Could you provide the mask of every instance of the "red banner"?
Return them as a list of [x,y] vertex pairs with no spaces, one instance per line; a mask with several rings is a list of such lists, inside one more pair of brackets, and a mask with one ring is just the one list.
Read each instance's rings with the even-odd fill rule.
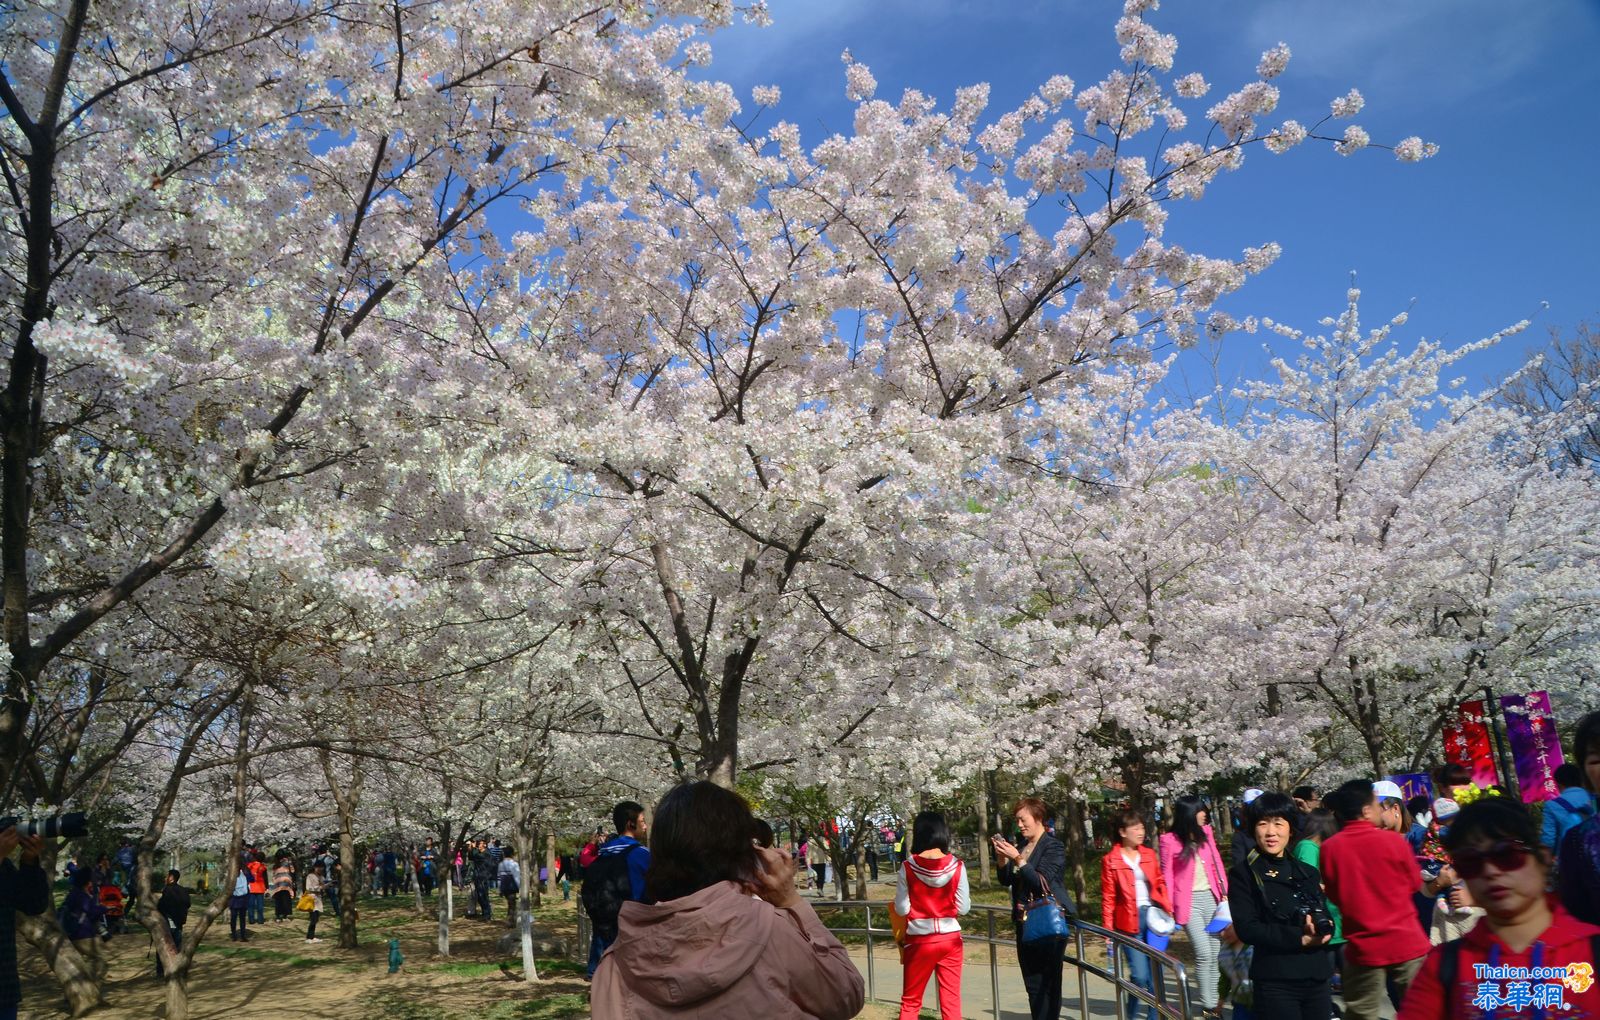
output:
[[1488,787],[1498,783],[1484,700],[1461,702],[1456,720],[1444,728],[1445,760],[1451,763],[1463,765],[1472,772],[1472,780],[1478,787]]

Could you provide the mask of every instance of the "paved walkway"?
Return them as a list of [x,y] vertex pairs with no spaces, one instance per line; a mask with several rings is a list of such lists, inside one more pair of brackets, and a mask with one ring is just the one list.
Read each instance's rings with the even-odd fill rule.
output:
[[[973,1020],[1030,1020],[1027,998],[1013,950],[995,946],[993,970],[990,965],[989,946],[981,943],[969,944],[963,969],[962,994],[963,1017]],[[1062,1018],[1108,1018],[1114,1020],[1117,1015],[1110,982],[1095,975],[1085,975],[1084,988],[1079,981],[1080,972],[1069,962],[1064,969]],[[869,998],[882,1002],[897,1002],[902,982],[902,969],[892,943],[883,946],[875,941],[868,992]],[[930,980],[923,1002],[924,1015],[938,1016],[936,985]],[[850,952],[864,978],[869,978],[866,947],[852,945]],[[998,1012],[995,1008],[995,984],[998,988]]]

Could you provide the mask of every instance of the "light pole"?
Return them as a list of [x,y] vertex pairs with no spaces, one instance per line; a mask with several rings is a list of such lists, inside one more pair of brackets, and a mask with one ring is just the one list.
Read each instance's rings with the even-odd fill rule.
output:
[[1486,699],[1485,710],[1485,719],[1492,734],[1496,748],[1502,788],[1520,800],[1520,791],[1517,785],[1515,771],[1511,764],[1502,730],[1502,724],[1499,718],[1499,705],[1492,688],[1486,684],[1482,689]]

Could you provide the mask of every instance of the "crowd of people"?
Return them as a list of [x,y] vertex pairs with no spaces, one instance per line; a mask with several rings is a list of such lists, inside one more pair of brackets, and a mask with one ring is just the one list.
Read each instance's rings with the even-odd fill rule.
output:
[[[1164,945],[1167,934],[1182,927],[1193,950],[1197,998],[1202,1014],[1219,1018],[1230,1003],[1235,1018],[1331,1018],[1337,996],[1343,1017],[1372,1020],[1397,1010],[1402,1020],[1492,1014],[1499,1005],[1570,1003],[1568,1016],[1599,1015],[1600,995],[1591,983],[1600,944],[1600,821],[1596,821],[1595,790],[1600,787],[1600,713],[1582,719],[1574,736],[1574,764],[1556,774],[1562,794],[1543,808],[1542,825],[1523,804],[1497,790],[1478,790],[1459,766],[1439,770],[1434,777],[1437,799],[1407,802],[1393,781],[1353,779],[1321,797],[1305,786],[1288,793],[1247,790],[1230,862],[1226,867],[1202,799],[1182,797],[1173,806],[1172,826],[1150,847],[1143,814],[1126,810],[1111,819],[1117,841],[1101,864],[1101,927],[1122,935],[1122,976],[1144,993],[1128,995],[1124,1014],[1132,1020],[1155,1016],[1162,990],[1150,975],[1149,957],[1134,944]],[[1051,957],[1052,974],[1039,985],[1027,981],[1035,1019],[1059,1016],[1059,967]],[[1538,975],[1564,974],[1572,967],[1571,981],[1538,980]],[[1018,953],[1026,978],[1031,963]]]
[[[1201,1016],[1242,1020],[1326,1020],[1336,1014],[1360,1020],[1512,1015],[1600,1017],[1600,816],[1600,713],[1591,713],[1575,729],[1572,764],[1555,773],[1561,793],[1536,815],[1502,790],[1479,790],[1460,767],[1445,767],[1432,776],[1437,797],[1407,800],[1393,781],[1354,778],[1321,796],[1313,789],[1245,791],[1229,854],[1219,845],[1206,800],[1188,795],[1173,803],[1170,827],[1152,842],[1144,813],[1124,809],[1109,820],[1116,840],[1101,862],[1101,915],[1109,966],[1129,987],[1123,1014],[1132,1020],[1155,1017],[1168,992],[1150,964],[1180,928],[1194,951],[1195,1002]],[[735,793],[698,782],[679,786],[662,799],[650,820],[637,802],[618,804],[609,840],[599,834],[579,853],[576,869],[594,932],[589,966],[595,1017],[762,1016],[852,1017],[861,1005],[861,975],[797,891],[797,857],[772,848],[772,832]],[[905,847],[896,835],[894,925],[903,965],[901,1020],[915,1020],[931,981],[943,1020],[961,1018],[962,918],[972,907],[965,863],[952,853],[950,826],[936,811],[917,814]],[[1014,805],[1015,837],[991,837],[1000,884],[1010,890],[1018,964],[1033,1020],[1059,1020],[1066,946],[1076,917],[1066,886],[1068,855],[1044,800],[1027,796]]]
[[[1560,792],[1535,814],[1504,791],[1478,789],[1458,765],[1433,773],[1434,798],[1406,797],[1393,781],[1355,778],[1328,792],[1245,790],[1227,854],[1213,829],[1212,805],[1196,794],[1173,801],[1166,831],[1151,839],[1151,817],[1133,808],[1113,813],[1106,831],[1115,838],[1100,862],[1100,916],[1109,970],[1125,984],[1124,1017],[1154,1020],[1169,991],[1152,966],[1179,929],[1190,944],[1199,1016],[1240,1020],[1326,1020],[1336,1014],[1360,1020],[1512,1015],[1600,1017],[1600,711],[1578,721],[1569,762],[1554,773]],[[559,883],[565,899],[576,881],[591,929],[588,966],[595,1017],[770,1016],[852,1017],[862,1008],[864,989],[858,968],[802,896],[806,863],[792,840],[786,851],[738,793],[702,781],[678,785],[650,811],[633,800],[616,804],[610,823],[551,871],[529,867],[528,881]],[[900,1020],[915,1020],[932,982],[942,1020],[961,1018],[962,919],[973,907],[966,865],[953,851],[951,827],[939,812],[923,811],[906,831],[871,833],[889,847],[895,881],[892,919],[903,965]],[[1029,795],[1013,806],[1014,833],[989,840],[1000,885],[1009,890],[1018,967],[1033,1020],[1060,1020],[1066,947],[1079,920],[1067,887],[1068,853],[1047,803]],[[451,847],[375,848],[366,856],[364,889],[374,895],[437,895],[446,884],[467,893],[467,916],[493,921],[496,897],[514,926],[525,873],[511,847],[480,838]],[[248,845],[240,856],[229,901],[230,939],[249,940],[251,925],[282,924],[306,913],[305,942],[316,943],[323,910],[340,914],[341,865],[329,849],[313,846],[308,862]],[[96,975],[104,974],[99,944],[119,931],[135,890],[133,848],[127,840],[91,864],[70,860],[60,923]],[[47,909],[48,891],[37,863],[39,839],[3,832],[0,852],[23,846],[21,865],[0,864],[0,893],[26,914]],[[155,902],[175,946],[181,947],[193,896],[171,869]]]
[[[268,855],[255,845],[249,845],[241,852],[228,903],[230,940],[244,942],[251,938],[250,925],[266,925],[266,903],[270,898],[273,908],[273,924],[278,925],[294,921],[296,913],[305,913],[308,919],[303,941],[310,944],[323,942],[316,930],[325,909],[337,915],[340,909],[341,868],[337,856],[325,847],[313,846],[302,877],[296,856],[286,850],[279,850],[268,865]],[[173,872],[170,877],[175,883],[177,873]]]

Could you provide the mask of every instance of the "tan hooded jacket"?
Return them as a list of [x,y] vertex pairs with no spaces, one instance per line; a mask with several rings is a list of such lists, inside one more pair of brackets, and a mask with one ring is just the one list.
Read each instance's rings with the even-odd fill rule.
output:
[[592,1016],[598,1020],[724,1020],[804,1020],[848,1020],[863,1009],[864,981],[840,942],[825,929],[811,907],[804,902],[784,911],[750,895],[733,882],[722,882],[682,898],[655,904],[628,902],[621,908],[618,937],[602,959],[592,984]]

